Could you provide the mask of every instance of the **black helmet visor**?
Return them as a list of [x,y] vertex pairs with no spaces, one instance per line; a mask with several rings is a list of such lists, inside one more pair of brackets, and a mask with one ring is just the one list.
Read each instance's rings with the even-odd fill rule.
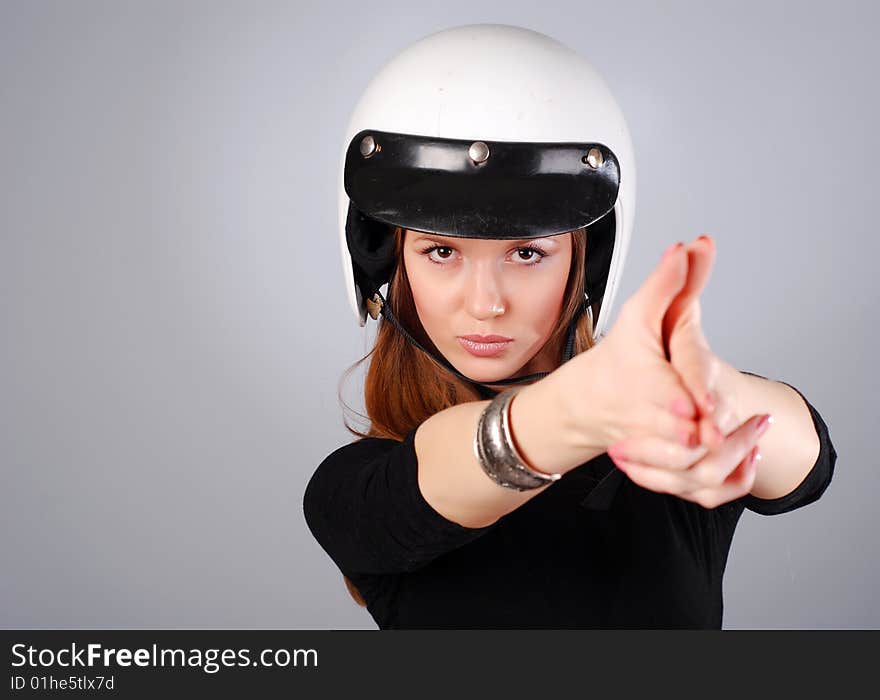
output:
[[617,198],[620,180],[618,159],[608,147],[599,143],[472,141],[366,130],[356,134],[347,148],[344,173],[344,188],[353,205],[365,215],[377,221],[407,229],[468,238],[527,239],[560,234],[590,225],[611,211]]

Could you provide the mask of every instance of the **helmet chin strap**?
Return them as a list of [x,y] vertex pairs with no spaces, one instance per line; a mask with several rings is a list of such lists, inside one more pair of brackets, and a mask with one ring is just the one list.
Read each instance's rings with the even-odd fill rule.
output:
[[[484,400],[491,398],[499,392],[491,387],[497,385],[514,385],[541,379],[549,374],[549,372],[536,373],[516,378],[512,378],[485,383],[474,380],[462,374],[443,356],[438,357],[422,346],[398,321],[391,310],[390,306],[378,290],[374,294],[379,298],[381,305],[380,311],[410,343],[416,346],[435,362],[451,372],[459,378],[475,387]],[[592,318],[592,313],[588,299],[585,295],[583,307],[579,309],[569,324],[562,359],[563,364],[573,356],[576,326],[581,314],[586,313]]]

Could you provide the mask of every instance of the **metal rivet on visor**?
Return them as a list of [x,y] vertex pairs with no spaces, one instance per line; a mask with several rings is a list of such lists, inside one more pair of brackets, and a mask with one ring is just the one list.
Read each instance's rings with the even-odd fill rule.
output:
[[372,135],[367,135],[362,140],[360,144],[360,152],[362,156],[366,158],[369,157],[375,153],[377,149],[377,145]]
[[597,169],[603,164],[604,160],[603,154],[599,148],[593,147],[582,160],[585,164],[589,165],[593,169]]
[[476,163],[483,163],[489,158],[489,147],[483,142],[477,141],[470,146],[468,153],[470,158]]

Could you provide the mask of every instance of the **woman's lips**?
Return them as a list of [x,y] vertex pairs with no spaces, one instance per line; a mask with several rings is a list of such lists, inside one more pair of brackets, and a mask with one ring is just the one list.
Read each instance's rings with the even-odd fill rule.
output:
[[464,337],[458,337],[459,342],[463,348],[473,355],[479,357],[493,357],[503,352],[513,340],[509,340],[498,342],[476,342]]

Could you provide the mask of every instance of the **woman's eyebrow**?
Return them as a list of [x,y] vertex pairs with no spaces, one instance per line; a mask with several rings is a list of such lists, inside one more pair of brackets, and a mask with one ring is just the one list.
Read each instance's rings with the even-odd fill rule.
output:
[[[437,234],[424,233],[415,238],[413,242],[432,239],[451,246],[461,239],[470,240],[466,237],[448,237]],[[496,240],[502,240],[508,244],[519,244],[526,245],[538,242],[554,245],[558,243],[551,237],[540,237],[538,238],[508,239],[493,239]],[[478,240],[486,240],[484,239],[475,239]]]

